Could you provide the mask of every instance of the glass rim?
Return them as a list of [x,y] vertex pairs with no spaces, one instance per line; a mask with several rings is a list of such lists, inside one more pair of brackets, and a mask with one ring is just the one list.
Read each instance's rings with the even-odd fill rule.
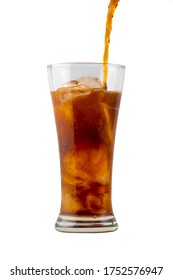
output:
[[61,68],[65,67],[69,67],[74,66],[74,67],[81,66],[99,66],[103,67],[105,64],[107,67],[111,67],[125,69],[125,66],[121,64],[112,63],[108,63],[94,62],[64,62],[62,63],[55,63],[49,64],[48,63],[47,68],[53,69],[51,68],[63,67]]

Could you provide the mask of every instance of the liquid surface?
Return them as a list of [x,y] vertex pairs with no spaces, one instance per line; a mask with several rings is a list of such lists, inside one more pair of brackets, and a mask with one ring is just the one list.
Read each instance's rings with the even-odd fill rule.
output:
[[103,64],[103,84],[102,86],[105,90],[107,87],[107,80],[108,72],[107,65],[106,65],[108,62],[109,49],[110,41],[110,36],[112,29],[112,22],[115,11],[119,2],[119,0],[110,0],[109,6],[108,7],[108,11],[106,21],[105,41],[104,44],[105,48],[104,46]]
[[112,214],[111,195],[112,158],[113,156],[114,138],[120,102],[121,93],[117,92],[109,92],[100,88],[91,88],[87,86],[78,85],[76,86],[60,88],[58,90],[51,92],[54,109],[59,145],[61,172],[62,200],[61,207],[61,214],[68,215],[99,216]]

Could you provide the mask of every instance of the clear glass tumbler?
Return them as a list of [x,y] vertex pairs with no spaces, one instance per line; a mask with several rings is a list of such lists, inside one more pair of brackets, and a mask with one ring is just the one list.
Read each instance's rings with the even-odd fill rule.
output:
[[64,63],[48,65],[48,76],[55,118],[59,146],[59,150],[61,173],[61,209],[55,226],[58,231],[67,232],[104,232],[117,230],[118,226],[115,217],[113,213],[111,193],[112,171],[114,143],[118,115],[125,73],[125,67],[121,65],[111,64],[107,64],[108,76],[106,89],[102,87],[103,79],[103,63]]

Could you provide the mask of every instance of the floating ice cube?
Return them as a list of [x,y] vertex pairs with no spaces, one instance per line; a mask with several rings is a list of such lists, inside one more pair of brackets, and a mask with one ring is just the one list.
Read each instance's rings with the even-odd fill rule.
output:
[[67,82],[64,84],[64,87],[68,87],[77,86],[79,83],[79,81],[75,80],[71,80]]
[[91,88],[101,88],[102,84],[101,86],[101,82],[97,77],[83,76],[85,77],[81,77],[76,80],[78,81],[80,85],[85,85]]
[[83,85],[76,85],[72,86],[67,86],[60,88],[54,93],[56,101],[59,103],[64,102],[69,100],[73,100],[76,97],[80,95],[82,95],[90,93],[89,88],[87,86]]
[[82,85],[83,86],[87,86],[91,88],[100,88],[102,87],[101,82],[97,77],[85,76],[83,77],[81,77],[76,80],[71,80],[65,83],[64,86],[65,87],[70,87]]

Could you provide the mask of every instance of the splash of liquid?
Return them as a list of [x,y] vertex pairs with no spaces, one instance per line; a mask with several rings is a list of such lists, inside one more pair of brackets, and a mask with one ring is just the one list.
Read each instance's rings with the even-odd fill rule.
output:
[[104,46],[105,46],[104,50],[103,61],[103,82],[102,87],[105,89],[107,89],[107,81],[108,71],[107,67],[109,51],[110,40],[110,36],[112,29],[112,22],[114,14],[120,0],[110,0],[109,6],[108,7],[108,11],[106,20],[106,24],[105,41]]

